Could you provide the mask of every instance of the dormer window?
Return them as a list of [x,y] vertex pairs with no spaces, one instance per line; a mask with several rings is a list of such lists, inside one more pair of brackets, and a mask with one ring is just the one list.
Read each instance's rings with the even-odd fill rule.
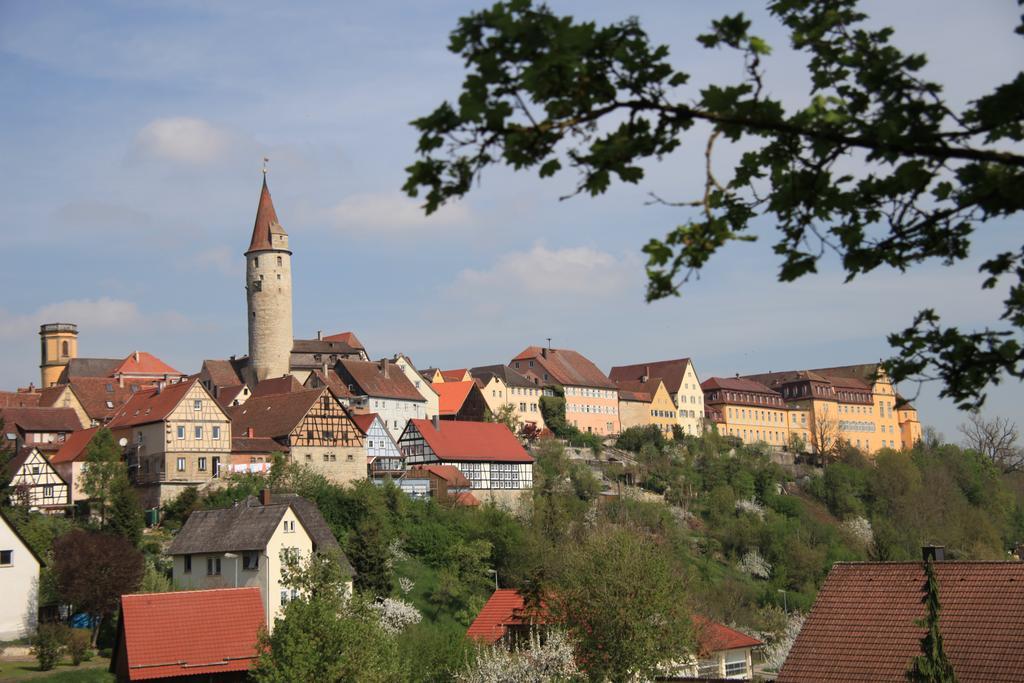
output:
[[107,393],[112,393],[113,391],[113,386],[110,382],[105,385],[105,389]]

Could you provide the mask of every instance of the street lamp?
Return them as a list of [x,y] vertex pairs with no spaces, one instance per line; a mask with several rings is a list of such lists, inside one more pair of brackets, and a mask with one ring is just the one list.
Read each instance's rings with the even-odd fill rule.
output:
[[494,569],[489,569],[488,572],[494,575],[495,583],[495,588],[496,592],[499,588],[498,581],[498,574],[496,570]]
[[785,589],[777,589],[776,593],[781,593],[783,597],[784,605],[784,611],[788,616],[788,605],[786,591]]
[[239,555],[235,553],[228,552],[224,554],[225,558],[234,560],[234,572],[235,576],[234,581],[234,586],[232,587],[238,588],[238,565],[241,559]]

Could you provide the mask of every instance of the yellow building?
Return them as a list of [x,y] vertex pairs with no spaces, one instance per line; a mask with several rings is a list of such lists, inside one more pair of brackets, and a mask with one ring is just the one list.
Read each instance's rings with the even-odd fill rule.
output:
[[739,377],[731,378],[713,377],[702,383],[708,420],[716,426],[719,434],[737,437],[745,444],[764,443],[777,448],[788,447],[793,433],[802,438],[810,434],[807,415],[803,410],[791,411],[780,394],[761,383]]
[[41,325],[40,329],[41,345],[41,384],[43,388],[53,386],[57,381],[70,360],[77,357],[77,325],[69,323],[50,323]]
[[902,402],[901,398],[897,396],[897,417],[900,429],[901,441],[904,449],[911,448],[921,440],[922,436],[922,429],[918,417],[917,409],[911,404],[907,402]]
[[616,382],[619,393],[619,415],[622,430],[637,426],[657,425],[662,433],[668,438],[673,438],[673,427],[677,425],[677,410],[670,393],[661,379],[649,379],[644,381],[638,380],[633,381],[623,380]]
[[703,432],[705,413],[704,397],[699,378],[689,357],[671,360],[654,361],[610,368],[609,377],[614,381],[648,381],[652,379],[659,379],[663,381],[666,389],[673,401],[676,421],[685,434],[699,435]]
[[525,425],[532,425],[538,430],[545,429],[545,424],[540,408],[540,398],[543,394],[542,390],[523,375],[504,365],[491,365],[471,368],[468,372],[480,387],[489,410],[495,414],[505,405],[511,405],[515,416]]

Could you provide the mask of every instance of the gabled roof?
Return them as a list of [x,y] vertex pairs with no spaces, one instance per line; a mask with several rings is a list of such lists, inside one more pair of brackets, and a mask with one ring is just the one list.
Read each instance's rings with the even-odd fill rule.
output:
[[35,453],[49,471],[62,481],[64,480],[52,465],[50,460],[39,451],[39,449],[33,446],[24,446],[7,462],[6,467],[7,473],[13,476],[28,460]]
[[[398,367],[391,367],[390,361],[373,362],[350,359],[341,359],[335,367],[343,383],[353,385],[353,393],[376,398],[390,398],[421,402],[426,402],[423,397]],[[385,372],[385,362],[389,366]]]
[[[341,547],[319,509],[315,503],[294,493],[273,493],[271,499],[271,505],[278,504],[286,504],[290,505],[311,538],[316,550],[321,550]],[[342,555],[347,568],[350,573],[351,569],[346,558]]]
[[334,370],[329,370],[325,373],[320,369],[316,369],[311,372],[304,385],[309,388],[317,388],[325,386],[330,388],[334,395],[340,398],[350,398],[354,395]]
[[[841,563],[834,564],[779,674],[778,683],[825,683],[853,681],[903,681],[912,658],[920,654],[920,641],[926,629],[914,623],[924,617],[925,574],[921,563]],[[934,562],[941,606],[940,625],[945,650],[961,683],[1020,681],[1024,667],[1024,562],[950,562]]]
[[287,234],[279,222],[266,181],[266,176],[264,176],[257,212],[250,244],[245,254],[258,251],[277,249],[272,245],[272,235],[283,235]]
[[328,335],[323,337],[324,341],[342,342],[354,349],[365,351],[365,347],[353,332],[343,332],[338,334]]
[[523,596],[516,589],[497,589],[490,597],[467,630],[467,637],[491,644],[500,640],[508,633],[508,627],[532,623],[543,624],[549,618],[545,609],[527,610]]
[[175,383],[169,384],[161,389],[157,387],[141,390],[134,395],[114,417],[108,425],[112,429],[152,423],[166,419],[193,386],[197,384],[194,378]]
[[616,382],[623,380],[638,381],[643,377],[658,378],[664,381],[667,390],[673,395],[677,394],[682,385],[686,370],[692,363],[688,357],[676,359],[639,363],[628,365],[612,367],[609,373],[609,377]]
[[412,426],[418,431],[439,459],[450,461],[472,461],[518,463],[531,463],[535,460],[525,451],[517,439],[504,425],[499,423],[443,421],[436,430],[431,420],[411,419],[406,429]]
[[577,386],[614,389],[615,385],[611,381],[596,365],[580,353],[570,349],[548,349],[537,346],[530,346],[515,357],[512,362],[533,360],[543,368],[548,373],[551,382],[567,386]]
[[0,411],[0,418],[3,422],[5,432],[10,431],[11,427],[15,425],[24,432],[72,432],[82,428],[82,424],[76,412],[70,408],[34,407],[25,407],[23,408],[5,408]]
[[536,388],[536,385],[519,372],[505,365],[498,365],[479,366],[470,369],[470,374],[475,378],[484,380],[485,385],[492,377],[499,377],[506,385],[523,388]]
[[409,472],[418,471],[422,471],[431,473],[447,482],[451,486],[459,488],[471,488],[471,483],[457,467],[450,465],[415,465],[409,468]]
[[111,375],[145,375],[162,376],[166,375],[180,377],[185,375],[148,352],[140,351],[135,351],[130,354],[112,371]]
[[287,509],[288,505],[250,506],[243,502],[230,508],[194,511],[174,539],[167,551],[171,555],[261,550],[265,548]]
[[619,396],[620,400],[643,402],[651,403],[660,386],[664,384],[662,378],[654,378],[646,381],[636,380],[616,380],[615,383],[619,391]]
[[231,443],[231,452],[234,454],[270,454],[278,452],[287,454],[290,450],[288,446],[284,445],[269,437],[259,437],[233,436]]
[[463,378],[467,375],[468,370],[464,368],[460,369],[440,370],[444,382],[458,382],[463,381]]
[[84,460],[86,448],[99,429],[99,426],[87,429],[82,429],[74,432],[67,437],[61,447],[56,454],[51,457],[50,461],[55,464],[79,461]]
[[287,374],[280,377],[264,379],[258,383],[251,393],[251,398],[292,393],[305,390],[303,386],[294,375]]
[[241,372],[244,362],[236,359],[226,360],[214,360],[208,359],[203,361],[203,367],[208,375],[213,386],[221,387],[230,386],[235,386],[245,384]]
[[0,409],[15,407],[35,407],[39,405],[40,399],[42,394],[38,391],[0,391]]
[[148,379],[126,379],[122,382],[112,378],[90,377],[80,377],[70,380],[69,387],[82,406],[89,418],[101,422],[105,422],[112,418],[120,408],[126,404],[140,389],[153,387],[153,381]]
[[243,404],[224,409],[231,420],[233,434],[244,435],[251,428],[257,437],[281,438],[289,435],[298,425],[327,389],[322,388],[258,397],[252,396]]
[[237,397],[246,389],[246,385],[238,385],[215,387],[215,399],[222,408],[230,406]]
[[2,507],[0,507],[0,518],[31,554],[41,566],[45,566],[45,562],[36,552],[28,541],[24,538],[15,525],[5,514]]
[[701,654],[707,654],[729,650],[762,646],[762,642],[746,634],[721,624],[712,621],[700,615],[693,615],[692,619],[695,627],[695,634]]
[[[202,677],[231,672],[244,672],[251,668],[257,655],[259,632],[266,625],[259,588],[228,588],[222,589],[126,595],[121,596],[121,612],[118,637],[123,638],[127,660],[125,668],[131,681],[184,676]],[[122,656],[117,647],[114,657]]]
[[724,390],[768,394],[779,396],[778,392],[759,382],[746,378],[711,377],[701,383],[701,388],[705,391],[719,389]]
[[76,357],[70,359],[61,374],[57,384],[64,384],[77,377],[112,377],[114,371],[125,359],[91,358]]
[[475,385],[474,381],[453,381],[438,383],[432,383],[431,387],[439,395],[439,415],[456,415],[462,408]]
[[363,414],[352,414],[352,420],[364,434],[368,434],[374,420],[378,418],[378,413],[367,413]]

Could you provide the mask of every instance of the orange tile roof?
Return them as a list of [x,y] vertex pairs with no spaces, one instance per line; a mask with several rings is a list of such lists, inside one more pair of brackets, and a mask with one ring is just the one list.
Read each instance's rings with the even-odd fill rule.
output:
[[[776,680],[780,683],[825,683],[853,681],[903,681],[911,659],[920,653],[920,641],[926,630],[914,622],[925,617],[924,596],[925,575],[921,563],[841,563],[834,564]],[[1024,562],[948,562],[934,563],[941,605],[940,624],[945,650],[961,683],[1021,681],[1024,663]]]
[[79,430],[72,433],[67,437],[57,453],[50,458],[50,461],[55,464],[78,461],[84,459],[86,447],[100,427],[94,427],[92,428]]
[[[512,360],[512,366],[517,361],[534,361],[546,371],[550,378],[549,383],[556,383],[565,386],[578,386],[613,389],[615,385],[594,363],[578,352],[570,349],[546,349],[536,346],[530,346]],[[528,368],[520,367],[520,371],[529,372]]]
[[455,415],[461,410],[468,396],[475,385],[475,381],[446,381],[441,383],[432,383],[431,388],[439,395],[439,414],[444,415]]
[[746,634],[698,615],[693,615],[692,619],[694,624],[696,636],[701,655],[728,650],[762,646],[762,642]]
[[110,375],[115,376],[120,374],[129,375],[169,375],[179,377],[184,377],[182,373],[148,352],[140,351],[135,351],[123,360]]
[[[177,676],[200,676],[232,672],[242,672],[250,669],[257,654],[258,633],[264,625],[264,611],[258,587],[125,595],[121,596],[121,615],[118,638],[123,638],[127,658],[126,667],[130,681],[156,679]],[[115,652],[115,657],[121,656],[120,647]]]
[[275,234],[281,235],[286,234],[278,219],[266,181],[266,176],[264,176],[258,208],[250,244],[246,253],[274,249],[271,236]]
[[467,369],[463,368],[459,369],[440,370],[444,382],[461,382],[467,373]]
[[533,623],[543,624],[547,617],[544,607],[527,616],[524,597],[516,589],[497,589],[490,597],[467,630],[467,636],[473,639],[491,643],[498,641],[507,634],[509,626]]
[[439,429],[435,429],[432,420],[412,419],[408,423],[418,431],[438,458],[447,461],[475,461],[488,462],[531,463],[535,460],[525,451],[520,443],[505,425],[498,423],[476,422],[442,421],[439,425]]
[[141,390],[134,395],[115,415],[108,426],[112,429],[156,422],[165,419],[174,409],[197,380],[192,379],[167,385],[162,389],[153,388]]

